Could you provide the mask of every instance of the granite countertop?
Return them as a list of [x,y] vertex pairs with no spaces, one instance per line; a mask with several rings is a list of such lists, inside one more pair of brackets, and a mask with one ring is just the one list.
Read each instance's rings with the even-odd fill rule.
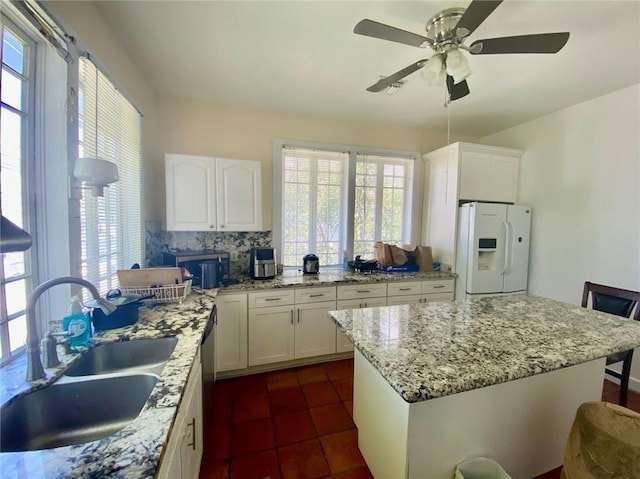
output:
[[[140,308],[138,322],[131,326],[100,332],[92,338],[93,345],[121,340],[173,336],[178,338],[177,345],[139,416],[119,432],[100,440],[78,445],[28,452],[0,453],[0,469],[2,478],[38,479],[103,477],[116,478],[154,478],[162,453],[172,427],[192,363],[197,354],[204,329],[218,290],[199,290],[195,288],[183,303],[169,303]],[[24,358],[0,370],[0,394],[3,405],[10,397],[16,397],[45,386],[58,378],[78,355],[69,356],[60,355],[63,365],[56,368],[47,369],[47,378],[30,385],[24,381],[26,362]]]
[[501,296],[341,311],[328,313],[358,350],[380,373],[405,401],[414,402],[437,398],[551,371],[581,363],[640,346],[640,323],[550,299],[524,294]]
[[315,275],[307,274],[296,268],[285,269],[285,270],[273,279],[263,280],[255,280],[247,277],[238,278],[238,283],[227,286],[220,290],[221,293],[235,293],[269,289],[300,287],[325,286],[356,284],[365,284],[385,282],[437,280],[455,279],[455,275],[450,273],[437,271],[427,272],[397,273],[378,272],[368,273],[357,273],[350,271],[344,271],[340,269],[321,268],[319,273]]

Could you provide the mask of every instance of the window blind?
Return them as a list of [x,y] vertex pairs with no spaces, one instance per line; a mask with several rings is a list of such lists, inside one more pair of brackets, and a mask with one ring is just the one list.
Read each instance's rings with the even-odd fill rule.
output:
[[85,189],[80,202],[81,228],[81,276],[96,286],[102,295],[118,285],[117,270],[130,268],[133,263],[142,263],[143,248],[142,205],[141,114],[115,87],[90,59],[81,57],[79,64],[79,157],[98,157],[117,163],[120,180],[104,189],[104,197],[93,197],[90,191]]

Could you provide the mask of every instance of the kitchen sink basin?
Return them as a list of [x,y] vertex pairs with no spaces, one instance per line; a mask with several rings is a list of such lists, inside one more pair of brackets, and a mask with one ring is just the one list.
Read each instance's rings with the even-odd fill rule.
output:
[[177,337],[166,337],[162,338],[143,339],[109,343],[99,345],[87,351],[65,371],[65,376],[81,376],[117,373],[134,372],[132,371],[151,373],[159,375],[167,362],[177,343]]
[[40,389],[18,398],[0,410],[0,452],[10,452],[46,449],[84,443],[104,438],[122,429],[139,415],[158,379],[154,374],[132,374],[123,376],[97,377],[80,381],[56,384]]

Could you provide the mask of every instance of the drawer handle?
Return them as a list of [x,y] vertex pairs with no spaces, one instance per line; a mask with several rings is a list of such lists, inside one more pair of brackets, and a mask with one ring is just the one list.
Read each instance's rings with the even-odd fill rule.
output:
[[443,285],[436,285],[432,287],[435,289],[438,289],[446,287]]
[[265,298],[265,301],[279,301],[283,298]]
[[399,291],[409,291],[413,288],[399,288]]
[[193,419],[188,423],[188,427],[192,427],[192,442],[188,443],[187,446],[191,447],[195,452],[196,448],[196,431],[195,418],[191,418]]
[[357,290],[357,293],[369,293],[372,291],[368,290]]
[[319,294],[310,294],[310,297],[321,297],[325,295],[321,293]]

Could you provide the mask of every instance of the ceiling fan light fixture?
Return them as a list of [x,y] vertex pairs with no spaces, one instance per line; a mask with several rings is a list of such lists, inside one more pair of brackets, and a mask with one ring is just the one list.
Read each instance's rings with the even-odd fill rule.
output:
[[446,73],[454,79],[454,84],[460,83],[472,74],[472,71],[469,66],[466,58],[459,49],[455,48],[448,51],[446,55]]
[[422,69],[421,74],[423,78],[430,86],[434,86],[443,84],[445,75],[443,62],[442,55],[438,54],[431,57],[425,64]]

